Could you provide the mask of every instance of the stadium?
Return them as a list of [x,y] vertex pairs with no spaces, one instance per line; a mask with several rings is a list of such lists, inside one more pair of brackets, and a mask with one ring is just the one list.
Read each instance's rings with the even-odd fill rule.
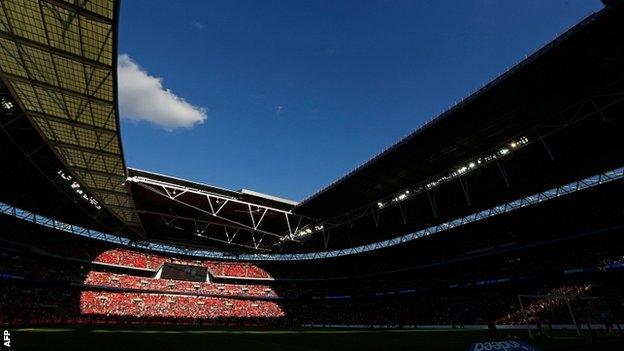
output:
[[484,342],[526,343],[544,350],[621,349],[624,339],[624,103],[624,2],[613,0],[481,88],[384,151],[299,203],[246,189],[232,190],[127,166],[121,142],[117,84],[117,40],[120,5],[117,0],[2,0],[0,8],[0,175],[0,318],[4,331],[4,349],[168,349],[221,347],[256,350],[381,349],[466,350]]

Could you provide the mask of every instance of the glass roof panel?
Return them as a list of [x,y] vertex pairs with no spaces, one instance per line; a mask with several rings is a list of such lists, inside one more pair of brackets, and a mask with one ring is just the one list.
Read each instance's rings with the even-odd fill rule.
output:
[[0,38],[0,66],[4,72],[9,74],[16,75],[22,77],[27,77],[27,72],[22,64],[16,44],[8,39]]
[[42,4],[44,19],[50,46],[77,55],[81,55],[81,46],[78,19],[78,15],[75,13],[58,6],[43,1]]
[[58,82],[56,78],[56,72],[53,65],[48,64],[52,59],[49,53],[39,49],[23,45],[19,45],[21,56],[29,73],[29,77],[34,80],[57,86]]
[[100,21],[90,19],[84,16],[80,16],[80,26],[82,37],[82,48],[85,57],[102,63],[106,65],[112,65],[112,41],[113,29],[112,25],[104,23]]
[[9,25],[12,29],[13,34],[43,44],[47,44],[39,2],[36,0],[6,0],[1,3],[3,3]]
[[116,54],[113,50],[115,40],[117,21],[115,17],[116,0],[1,0],[0,5],[0,56],[0,73],[14,94],[17,102],[40,132],[43,138],[49,141],[55,151],[80,183],[105,206],[127,224],[140,228],[129,191],[122,185],[126,172],[119,138],[115,102],[114,76],[117,68],[112,66]]

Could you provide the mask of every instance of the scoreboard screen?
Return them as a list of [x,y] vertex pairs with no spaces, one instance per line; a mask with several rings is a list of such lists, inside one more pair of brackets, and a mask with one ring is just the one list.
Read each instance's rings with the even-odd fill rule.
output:
[[169,263],[165,263],[162,268],[161,279],[167,279],[182,280],[200,282],[205,282],[207,279],[208,270],[207,267],[179,264]]

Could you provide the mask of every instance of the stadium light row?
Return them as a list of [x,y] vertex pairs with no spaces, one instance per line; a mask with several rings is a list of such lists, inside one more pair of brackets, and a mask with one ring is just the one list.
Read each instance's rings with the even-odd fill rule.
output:
[[393,205],[397,205],[401,206],[401,203],[415,196],[432,190],[440,185],[450,181],[458,179],[477,169],[485,165],[508,156],[513,152],[529,144],[529,137],[523,135],[504,144],[487,153],[474,158],[434,178],[427,180],[423,184],[404,190],[389,197],[387,197],[376,202],[372,209],[366,206],[330,219],[305,226],[302,229],[291,235],[282,237],[280,241],[284,241],[290,239],[309,237],[313,233],[322,231],[327,227],[337,227],[346,223],[350,223],[353,219],[361,217]]

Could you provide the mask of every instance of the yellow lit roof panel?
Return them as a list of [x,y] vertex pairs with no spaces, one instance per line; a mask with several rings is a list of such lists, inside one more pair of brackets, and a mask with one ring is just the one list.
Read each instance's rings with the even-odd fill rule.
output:
[[130,192],[122,185],[127,175],[120,142],[118,120],[116,115],[115,60],[116,10],[117,4],[115,0],[1,0],[0,5],[0,75],[14,95],[18,103],[43,137],[79,182],[106,208],[127,224],[135,228],[141,228]]

